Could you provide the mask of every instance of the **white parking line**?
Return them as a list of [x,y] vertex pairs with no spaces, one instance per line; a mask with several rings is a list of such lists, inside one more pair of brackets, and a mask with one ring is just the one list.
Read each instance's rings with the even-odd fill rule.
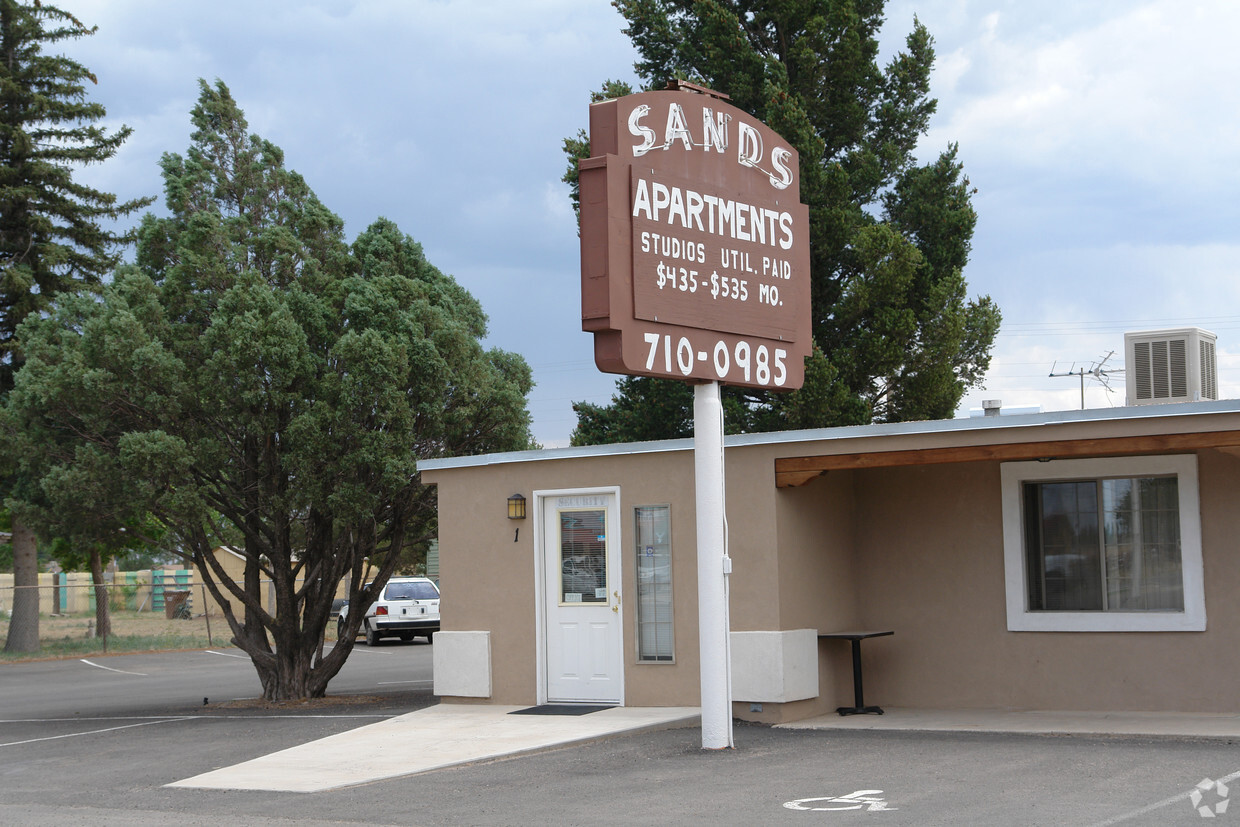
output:
[[371,647],[359,648],[355,646],[350,653],[363,653],[381,655],[390,655],[394,653],[390,651],[379,651],[372,648]]
[[116,673],[140,676],[149,676],[145,673],[130,672],[100,665],[87,659],[80,659],[80,662],[98,668]]
[[[1193,793],[1192,789],[1147,806],[1096,824],[1092,827],[1108,827],[1128,821],[1189,799]],[[1240,771],[1216,780],[1225,784],[1240,778]]]
[[377,685],[413,684],[421,684],[432,685],[434,680],[406,680],[404,681],[383,681],[377,682]]
[[278,714],[256,715],[226,714],[208,714],[197,716],[193,716],[192,720],[226,719],[242,719],[246,720],[269,719],[275,720],[292,719],[390,719],[406,713],[366,713],[362,714]]
[[82,732],[65,734],[5,743],[0,743],[0,747],[6,747],[89,735],[98,734],[132,728],[194,719],[191,717],[178,717],[145,722]]
[[250,660],[249,655],[242,655],[231,653],[215,651],[216,650],[204,650],[204,653],[235,658],[246,660]]
[[[93,721],[122,721],[126,720],[151,721],[153,716],[108,716],[83,718],[79,716],[71,717],[45,718],[0,719],[0,724],[61,722],[86,720]],[[155,716],[155,720],[170,720],[179,718],[189,720],[198,716]]]

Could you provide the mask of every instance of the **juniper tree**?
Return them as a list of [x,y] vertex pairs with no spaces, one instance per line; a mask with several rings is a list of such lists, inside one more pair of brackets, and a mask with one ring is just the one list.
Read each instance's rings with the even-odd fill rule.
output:
[[[28,358],[7,406],[10,418],[31,443],[29,471],[56,507],[45,515],[52,528],[67,515],[117,524],[149,513],[173,536],[222,608],[236,644],[252,658],[268,700],[320,697],[349,654],[358,623],[408,548],[424,546],[435,533],[435,492],[418,481],[420,458],[520,449],[531,443],[525,400],[531,385],[529,368],[520,356],[481,347],[487,318],[469,292],[428,262],[420,246],[389,221],[380,218],[348,246],[340,219],[325,207],[272,143],[248,132],[243,114],[223,83],[204,84],[191,117],[195,128],[188,153],[162,158],[168,217],[145,216],[139,230],[137,264],[121,267],[99,301],[74,297],[21,328]],[[347,579],[352,627],[325,655],[320,647],[338,584]],[[232,582],[214,552],[230,534],[244,562],[243,582]],[[67,431],[79,437],[73,445],[53,436]],[[264,599],[269,587],[275,596],[274,612]]]

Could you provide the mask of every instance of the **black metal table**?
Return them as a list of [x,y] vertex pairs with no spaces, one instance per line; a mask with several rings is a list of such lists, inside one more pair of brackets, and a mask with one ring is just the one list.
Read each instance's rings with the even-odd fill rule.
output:
[[838,707],[837,712],[842,716],[856,714],[883,714],[882,708],[875,706],[866,706],[863,697],[862,671],[860,645],[861,640],[869,638],[894,635],[894,630],[883,630],[879,631],[847,631],[828,633],[819,633],[818,638],[849,640],[851,644],[853,671],[854,695],[854,707]]

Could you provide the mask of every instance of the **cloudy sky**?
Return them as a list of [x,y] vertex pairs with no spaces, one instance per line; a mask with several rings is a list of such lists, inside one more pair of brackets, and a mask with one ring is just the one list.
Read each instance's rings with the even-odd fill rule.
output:
[[[589,93],[607,78],[632,80],[635,55],[622,31],[624,21],[605,0],[212,0],[61,0],[60,5],[100,31],[65,48],[99,76],[93,97],[108,107],[108,121],[136,131],[117,158],[85,171],[87,181],[124,197],[161,194],[160,154],[186,151],[198,78],[227,82],[255,131],[280,146],[327,206],[343,217],[350,240],[378,216],[388,217],[422,244],[430,260],[473,292],[490,316],[489,344],[524,354],[538,382],[530,401],[536,439],[549,447],[568,443],[574,400],[607,402],[615,380],[593,368],[591,338],[580,331],[577,236],[563,175],[562,140],[586,124]],[[965,397],[960,414],[988,399],[1051,411],[1080,407],[1079,379],[1047,375],[1091,367],[1115,350],[1105,368],[1123,368],[1123,331],[1196,325],[1218,333],[1220,395],[1240,397],[1240,279],[1235,278],[1240,220],[1240,52],[1234,48],[1240,3],[1102,0],[1074,4],[1020,0],[890,0],[883,40],[886,56],[899,48],[916,15],[935,37],[938,61],[931,88],[940,105],[920,151],[925,160],[957,141],[979,215],[967,277],[972,294],[990,294],[1005,314],[986,385]],[[1086,407],[1123,405],[1123,374],[1111,376],[1112,394],[1092,379],[1086,385]]]

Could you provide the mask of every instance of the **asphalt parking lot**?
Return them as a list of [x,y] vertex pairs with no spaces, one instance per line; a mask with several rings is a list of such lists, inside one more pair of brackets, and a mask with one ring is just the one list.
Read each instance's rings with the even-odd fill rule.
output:
[[[198,708],[251,699],[261,695],[261,685],[248,656],[232,647],[181,652],[130,654],[0,665],[0,716],[7,718],[43,718],[85,716],[199,712]],[[358,643],[345,666],[332,682],[328,694],[339,696],[366,695],[401,696],[419,692],[428,696],[432,686],[431,657],[433,647],[419,640],[411,643],[385,641],[377,648]]]
[[[422,824],[862,824],[1198,824],[1202,818],[1189,795],[1200,781],[1240,777],[1240,750],[1228,740],[1068,737],[856,731],[804,731],[737,725],[735,751],[702,752],[696,727],[648,733],[320,793],[279,793],[165,788],[165,784],[434,704],[430,691],[430,646],[418,643],[357,650],[332,690],[340,702],[273,711],[233,701],[255,695],[258,684],[248,661],[227,657],[225,650],[132,656],[0,666],[0,822],[28,824]],[[1199,798],[1220,819],[1240,817],[1225,810],[1227,796],[1215,785]]]

